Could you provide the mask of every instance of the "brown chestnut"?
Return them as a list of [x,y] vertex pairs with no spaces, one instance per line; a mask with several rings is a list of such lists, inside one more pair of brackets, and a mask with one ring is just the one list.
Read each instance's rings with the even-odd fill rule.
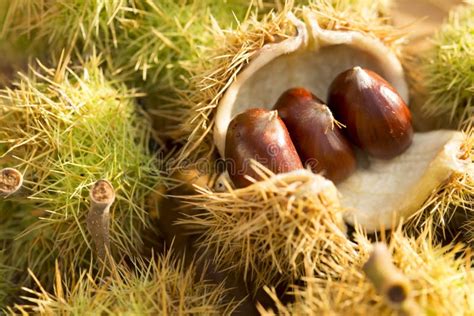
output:
[[329,108],[318,98],[309,91],[303,88],[294,88],[286,91],[279,98],[274,107],[278,112],[286,126],[298,152],[304,164],[310,166],[313,171],[321,174],[336,183],[342,181],[355,171],[356,167],[356,159],[352,147],[337,125]]
[[257,180],[261,180],[260,176],[250,167],[250,160],[254,159],[275,173],[282,173],[304,168],[283,122],[279,117],[277,111],[271,111],[264,109],[259,109],[253,108],[246,111],[236,116],[230,123],[227,131],[225,148],[226,164],[229,175],[235,186],[239,188],[247,186],[252,183],[244,176],[249,176]]
[[359,67],[355,67],[339,74],[331,84],[328,93],[328,105],[337,120],[346,126],[346,133],[350,140],[372,156],[383,159],[390,159],[404,152],[411,144],[413,136],[412,119],[410,111],[404,101],[390,84],[375,72]]

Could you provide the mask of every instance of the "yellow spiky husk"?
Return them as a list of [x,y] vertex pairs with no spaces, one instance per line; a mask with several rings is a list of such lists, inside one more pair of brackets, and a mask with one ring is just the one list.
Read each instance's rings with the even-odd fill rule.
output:
[[204,252],[211,253],[217,266],[221,269],[232,269],[243,273],[245,278],[254,284],[253,289],[266,285],[277,285],[296,280],[304,274],[304,259],[311,261],[311,268],[320,275],[333,276],[339,273],[352,250],[352,245],[345,235],[345,225],[342,219],[342,210],[338,204],[334,186],[326,180],[307,171],[303,171],[303,176],[294,177],[290,174],[280,177],[272,175],[268,170],[258,169],[265,179],[246,188],[221,193],[216,193],[206,189],[199,189],[199,195],[187,197],[188,202],[198,208],[202,208],[206,211],[180,221],[180,223],[203,234],[198,244]]
[[[433,246],[428,230],[417,239],[408,237],[399,229],[391,234],[387,242],[392,253],[392,261],[408,279],[411,287],[412,304],[406,308],[405,314],[418,315],[422,314],[433,315],[461,315],[468,311],[472,311],[474,307],[474,283],[469,254],[463,246]],[[296,287],[292,293],[295,297],[295,302],[286,306],[277,300],[277,315],[295,315],[317,313],[328,315],[397,315],[399,311],[387,305],[364,273],[362,267],[369,257],[371,247],[371,243],[364,234],[357,233],[355,238],[357,242],[357,254],[337,279],[322,279],[314,275],[308,270],[309,275],[304,279],[306,286]],[[263,315],[275,315],[275,311],[260,308]],[[276,298],[275,292],[271,295]]]
[[70,274],[66,279],[57,264],[55,271],[55,286],[53,294],[45,289],[30,270],[30,273],[36,282],[37,289],[23,288],[23,303],[9,307],[8,311],[13,314],[58,315],[186,315],[230,315],[239,303],[225,298],[227,291],[222,284],[213,284],[197,273],[194,265],[186,266],[183,261],[177,260],[169,253],[152,258],[149,262],[141,259],[132,260],[132,267],[121,265],[113,265],[110,276],[97,276],[88,271],[84,271],[75,278]]

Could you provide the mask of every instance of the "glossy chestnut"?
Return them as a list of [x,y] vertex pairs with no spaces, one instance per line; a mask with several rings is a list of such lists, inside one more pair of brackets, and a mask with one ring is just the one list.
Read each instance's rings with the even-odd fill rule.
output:
[[338,125],[328,107],[318,98],[309,91],[303,88],[293,88],[284,92],[275,104],[274,108],[279,114],[286,126],[304,165],[309,165],[314,172],[319,173],[336,183],[342,181],[355,171],[357,165],[355,155],[351,146]]
[[227,132],[225,150],[226,164],[229,175],[235,186],[239,188],[247,186],[252,183],[245,177],[248,176],[257,180],[261,180],[260,176],[251,168],[250,161],[254,159],[275,173],[282,173],[304,168],[289,135],[287,129],[282,121],[279,117],[276,111],[271,111],[264,109],[250,109],[238,115],[230,122]]
[[404,101],[390,84],[375,72],[359,67],[355,67],[339,74],[331,84],[328,93],[328,105],[337,120],[347,127],[345,131],[349,139],[372,156],[383,159],[390,159],[404,152],[411,144],[413,136],[412,117],[410,111]]

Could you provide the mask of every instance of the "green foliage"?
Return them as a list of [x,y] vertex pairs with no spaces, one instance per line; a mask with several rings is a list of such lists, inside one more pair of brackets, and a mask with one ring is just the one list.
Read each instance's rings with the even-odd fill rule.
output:
[[472,122],[474,115],[474,4],[461,7],[450,14],[449,18],[436,35],[433,40],[434,46],[425,58],[422,59],[422,67],[423,75],[429,98],[424,105],[425,112],[430,115],[449,115],[450,122],[464,122],[467,120]]

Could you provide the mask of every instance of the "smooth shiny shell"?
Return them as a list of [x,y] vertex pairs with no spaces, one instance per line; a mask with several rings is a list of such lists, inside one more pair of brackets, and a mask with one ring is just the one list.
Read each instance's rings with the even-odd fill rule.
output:
[[334,121],[334,119],[328,107],[319,99],[306,89],[302,88],[292,88],[283,93],[274,106],[286,126],[304,165],[309,165],[314,172],[319,173],[336,183],[345,179],[355,171],[356,165],[355,155],[350,144]]
[[287,130],[283,122],[278,116],[277,112],[264,109],[250,109],[238,115],[231,121],[226,137],[225,154],[227,171],[235,186],[239,188],[247,186],[252,183],[245,176],[249,176],[257,180],[261,180],[260,176],[251,168],[250,161],[254,159],[275,173],[282,173],[304,168],[289,135]]
[[364,150],[370,155],[382,159],[390,159],[404,152],[412,144],[413,133],[411,113],[404,101],[390,84],[377,74],[369,70],[355,67],[338,75],[329,88],[328,105],[337,120],[347,127],[345,131],[350,140]]

